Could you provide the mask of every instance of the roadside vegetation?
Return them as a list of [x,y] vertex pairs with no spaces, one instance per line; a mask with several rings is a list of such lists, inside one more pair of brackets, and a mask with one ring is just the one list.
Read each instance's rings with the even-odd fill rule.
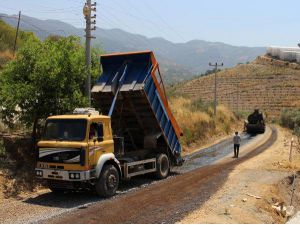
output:
[[298,143],[300,143],[300,108],[296,109],[286,109],[282,110],[280,120],[280,125],[284,127],[288,128],[292,130],[294,135],[296,135],[298,139]]
[[[30,37],[18,51],[16,58],[5,65],[0,77],[0,101],[2,106],[0,109],[3,123],[12,129],[17,121],[26,127],[32,129],[32,133],[34,140],[37,134],[39,122],[43,120],[52,114],[71,112],[76,107],[83,107],[87,104],[87,100],[85,96],[85,82],[86,78],[85,65],[85,56],[84,49],[80,42],[79,38],[70,36],[66,38],[60,37],[50,37],[43,42],[35,37]],[[91,71],[92,77],[94,82],[100,71],[99,61],[97,57],[97,53],[93,51],[93,65]]]
[[[66,37],[50,36],[43,41],[39,40],[34,34],[27,32],[20,32],[19,38],[17,44],[17,50],[15,55],[13,55],[14,38],[16,33],[14,29],[0,20],[0,124],[0,133],[9,131],[10,135],[6,135],[3,139],[0,135],[0,169],[4,176],[3,191],[6,197],[18,195],[22,191],[32,191],[36,186],[36,182],[34,178],[35,154],[35,145],[40,135],[41,125],[46,118],[50,115],[67,113],[74,110],[75,107],[84,107],[88,104],[85,95],[86,68],[85,63],[85,50],[81,43],[79,38],[72,36]],[[95,82],[100,73],[100,69],[98,55],[104,52],[98,48],[92,50],[92,64],[91,68],[92,84]]]
[[[14,58],[13,51],[14,45],[15,43],[16,29],[10,26],[4,22],[0,19],[0,66],[0,70],[3,69],[4,65],[10,61]],[[16,45],[16,49],[23,46],[26,41],[29,37],[34,35],[30,32],[26,32],[20,31],[18,37]]]
[[238,122],[236,116],[229,110],[225,107],[221,105],[217,107],[217,115],[214,119],[213,108],[213,103],[204,102],[201,98],[196,99],[192,99],[182,96],[178,97],[171,97],[170,102],[171,107],[175,117],[183,131],[184,135],[181,140],[184,147],[187,152],[188,150],[194,146],[197,146],[205,144],[213,137],[230,134],[237,126]]

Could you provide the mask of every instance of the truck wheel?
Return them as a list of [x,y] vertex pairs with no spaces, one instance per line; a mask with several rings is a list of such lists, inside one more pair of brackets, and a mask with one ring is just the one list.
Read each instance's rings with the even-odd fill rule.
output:
[[101,173],[99,177],[96,182],[95,188],[98,195],[105,198],[113,196],[116,192],[118,188],[119,182],[119,175],[118,171],[115,166],[111,165],[105,165],[103,168]]
[[170,167],[169,160],[166,154],[161,154],[157,156],[156,162],[157,170],[155,174],[157,179],[163,179],[167,177],[169,173]]

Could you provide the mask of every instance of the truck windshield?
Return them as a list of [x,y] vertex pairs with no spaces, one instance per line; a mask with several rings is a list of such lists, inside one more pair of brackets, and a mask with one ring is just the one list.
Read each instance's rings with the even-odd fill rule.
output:
[[87,121],[83,119],[50,119],[46,121],[45,130],[44,134],[42,139],[45,140],[72,141],[82,141],[84,140],[86,135],[86,131]]

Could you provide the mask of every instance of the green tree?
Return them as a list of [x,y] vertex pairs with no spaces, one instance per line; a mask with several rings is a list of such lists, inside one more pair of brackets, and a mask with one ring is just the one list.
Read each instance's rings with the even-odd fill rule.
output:
[[[0,77],[0,112],[3,122],[12,128],[16,120],[22,123],[27,127],[32,129],[33,145],[36,141],[38,123],[52,114],[61,114],[72,111],[76,107],[82,107],[86,106],[87,102],[85,95],[85,83],[86,79],[85,60],[85,51],[80,42],[79,38],[71,36],[66,38],[61,37],[57,38],[50,37],[43,42],[34,37],[29,38],[27,42],[18,51],[16,59],[6,65]],[[92,82],[95,82],[96,78],[100,73],[100,69],[99,60],[95,51],[93,51],[91,72],[92,76]]]

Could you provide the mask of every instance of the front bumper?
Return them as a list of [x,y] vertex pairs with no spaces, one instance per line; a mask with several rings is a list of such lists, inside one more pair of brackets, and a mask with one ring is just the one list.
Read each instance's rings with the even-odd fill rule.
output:
[[87,181],[95,178],[95,170],[79,171],[71,171],[61,170],[47,169],[37,168],[35,169],[36,175],[36,177],[42,179],[60,180],[67,181]]

